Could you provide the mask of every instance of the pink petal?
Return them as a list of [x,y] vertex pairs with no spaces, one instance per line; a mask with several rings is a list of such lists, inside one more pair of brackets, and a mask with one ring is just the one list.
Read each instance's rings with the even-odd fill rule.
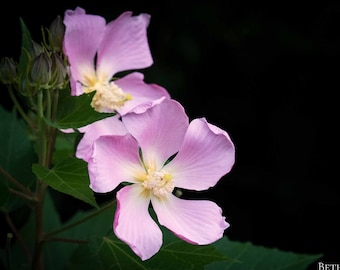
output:
[[94,141],[103,135],[124,135],[128,132],[125,127],[119,119],[118,115],[109,117],[95,122],[85,127],[86,132],[84,134],[77,147],[76,157],[84,160],[88,162],[88,161],[92,154],[92,150]]
[[[83,94],[83,87],[82,83],[75,78],[71,72],[70,73],[70,77],[69,75],[71,91],[71,95],[76,96]],[[75,75],[77,78],[82,76],[83,75]],[[76,74],[76,70],[75,69],[75,74]],[[89,72],[92,73],[92,71]],[[81,79],[84,80],[84,78]]]
[[142,194],[143,191],[140,185],[134,183],[134,185],[123,187],[117,194],[117,208],[114,221],[114,231],[117,237],[129,245],[132,250],[143,260],[147,260],[148,259],[158,252],[162,244],[162,234],[160,229],[153,219],[151,217],[148,211],[150,200]]
[[107,24],[103,40],[98,51],[97,70],[97,74],[99,79],[106,76],[110,77],[115,74],[121,71],[144,68],[151,66],[153,62],[148,43],[147,36],[147,29],[150,19],[150,15],[146,14],[141,14],[138,16],[132,16],[132,12],[124,12],[115,20]]
[[61,132],[66,133],[74,133],[74,129],[72,128],[68,128],[66,129],[60,129]]
[[93,153],[88,162],[88,166],[90,181],[90,187],[94,192],[104,193],[112,191],[122,182],[129,182],[133,183],[136,181],[134,177],[139,174],[145,173],[144,169],[140,163],[139,156],[139,148],[137,142],[131,135],[128,134],[123,136],[107,135],[99,137],[93,144]]
[[180,238],[190,243],[201,245],[204,245],[212,243],[223,237],[224,231],[230,225],[225,221],[225,217],[222,214],[221,208],[213,202],[205,200],[186,200],[180,199],[173,195],[167,197],[167,199],[159,199],[155,197],[152,198],[152,205],[157,215],[159,223],[166,227],[173,232]]
[[[75,131],[75,129],[73,128],[68,128],[64,129],[59,129],[61,132],[66,133],[74,133]],[[78,131],[82,133],[86,132],[85,131],[87,126],[85,126],[77,128]]]
[[202,118],[193,120],[190,124],[184,139],[184,142],[175,158],[166,166],[165,170],[169,172],[173,177],[176,188],[177,187],[194,190],[204,190],[215,185],[219,181],[221,177],[228,173],[231,169],[235,160],[235,148],[228,134],[223,130],[208,123],[204,118]]
[[147,84],[143,81],[144,75],[138,72],[134,72],[129,74],[126,76],[114,82],[123,90],[123,91],[132,95],[132,100],[126,102],[124,106],[117,110],[120,115],[124,115],[130,111],[134,108],[143,103],[164,97],[170,98],[169,93],[162,87],[158,85],[154,84]]
[[124,116],[122,120],[131,134],[136,138],[142,150],[143,158],[146,164],[155,164],[156,168],[160,169],[169,157],[177,152],[183,140],[188,124],[188,118],[183,108],[179,102],[171,99],[165,99],[162,103],[156,104],[142,113],[134,113],[138,111],[138,109]]
[[[79,81],[85,85],[88,78],[95,76],[95,69],[94,62],[95,56],[103,37],[105,29],[106,22],[104,18],[96,15],[87,15],[84,10],[78,8],[75,11],[67,10],[64,17],[64,23],[66,27],[63,46],[64,46],[64,51],[68,58],[70,65],[70,70],[73,81]],[[72,82],[72,90],[76,92],[77,95],[81,94],[78,89],[74,89],[76,83]]]

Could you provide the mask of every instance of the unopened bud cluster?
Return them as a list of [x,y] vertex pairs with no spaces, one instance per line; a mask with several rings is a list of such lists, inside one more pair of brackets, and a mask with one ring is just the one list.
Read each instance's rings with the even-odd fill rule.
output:
[[42,89],[63,89],[68,85],[67,66],[66,60],[62,50],[62,45],[65,29],[65,27],[60,16],[58,16],[51,24],[48,29],[42,29],[43,42],[40,44],[32,40],[30,44],[22,47],[22,50],[19,63],[15,62],[12,58],[7,57],[1,58],[0,69],[0,82],[7,85],[12,85],[22,94],[26,96],[32,96]]
[[1,59],[0,68],[0,78],[2,83],[5,84],[11,84],[16,83],[17,73],[17,65],[13,59],[8,57],[5,57]]

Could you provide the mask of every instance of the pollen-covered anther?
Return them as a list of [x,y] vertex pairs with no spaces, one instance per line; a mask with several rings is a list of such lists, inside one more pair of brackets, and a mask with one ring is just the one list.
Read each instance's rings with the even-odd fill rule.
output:
[[162,171],[151,171],[150,168],[147,172],[146,177],[142,184],[143,187],[150,190],[153,194],[154,195],[160,198],[164,197],[168,194],[171,193],[174,189],[174,184],[172,180],[172,176],[169,174],[161,170]]
[[100,85],[98,83],[95,87],[96,92],[92,100],[91,105],[96,111],[101,112],[114,111],[119,108],[123,106],[124,106],[125,102],[132,99],[132,97],[130,94],[126,93],[119,87],[113,82],[106,82]]

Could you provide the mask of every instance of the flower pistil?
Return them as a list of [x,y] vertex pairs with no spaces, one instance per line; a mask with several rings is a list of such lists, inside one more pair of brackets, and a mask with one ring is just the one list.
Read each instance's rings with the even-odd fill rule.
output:
[[114,111],[124,106],[125,102],[131,100],[132,96],[128,93],[126,93],[118,86],[112,81],[106,82],[108,81],[102,82],[97,81],[93,86],[84,86],[84,93],[88,93],[96,91],[95,95],[94,95],[92,100],[91,105],[96,111],[101,112],[107,111],[107,109]]
[[146,173],[139,179],[142,181],[142,187],[144,187],[145,191],[153,192],[152,193],[153,195],[159,198],[163,198],[167,196],[165,195],[171,194],[175,187],[171,175],[163,170],[157,171],[151,169],[147,169]]

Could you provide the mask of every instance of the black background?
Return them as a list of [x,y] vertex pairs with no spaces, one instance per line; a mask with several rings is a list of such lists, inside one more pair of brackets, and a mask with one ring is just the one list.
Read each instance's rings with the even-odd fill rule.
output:
[[[340,3],[328,1],[300,2],[250,3],[246,1],[206,1],[202,2],[166,1],[145,2],[141,1],[72,1],[38,3],[28,1],[19,5],[14,2],[6,3],[6,8],[1,7],[1,57],[8,56],[18,58],[20,50],[20,33],[19,17],[22,17],[36,41],[40,41],[40,25],[48,26],[57,15],[63,16],[65,10],[81,6],[89,13],[101,15],[111,22],[123,11],[130,10],[137,14],[143,12],[151,14],[151,21],[148,30],[149,42],[154,60],[153,66],[144,70],[145,81],[159,84],[166,88],[174,98],[182,103],[191,119],[204,116],[210,122],[226,130],[234,141],[236,148],[236,162],[232,171],[210,190],[199,194],[188,192],[185,196],[206,198],[216,201],[222,208],[231,226],[225,233],[231,240],[250,241],[255,244],[289,251],[307,253],[323,253],[322,262],[340,263],[339,234],[339,180],[336,144],[338,140],[338,111],[340,32]],[[7,108],[11,106],[5,87],[1,85],[1,104]],[[317,269],[314,263],[309,269]],[[65,216],[69,215],[65,209]]]

